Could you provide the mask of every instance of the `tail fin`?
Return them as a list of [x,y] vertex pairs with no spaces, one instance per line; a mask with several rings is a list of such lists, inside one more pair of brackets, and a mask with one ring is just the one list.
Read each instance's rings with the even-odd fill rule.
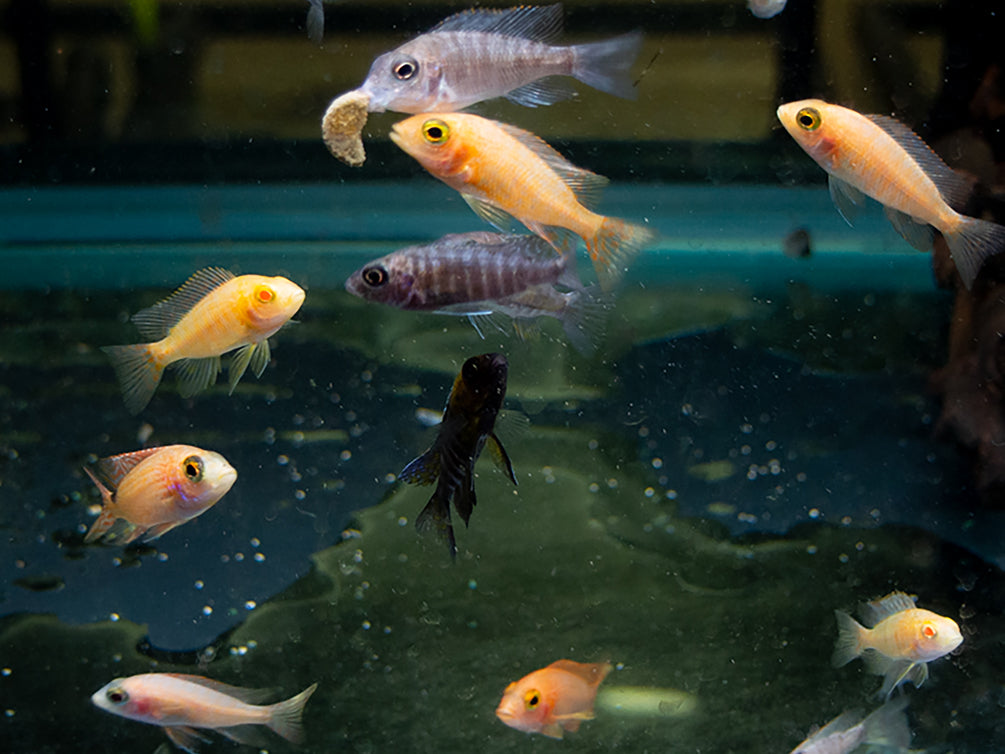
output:
[[587,240],[587,248],[598,276],[601,286],[605,290],[611,290],[623,274],[630,260],[647,245],[655,241],[657,237],[656,232],[648,227],[634,225],[618,218],[605,217],[602,222],[595,236]]
[[573,48],[575,53],[572,75],[580,81],[596,89],[627,99],[635,99],[635,90],[630,75],[630,70],[641,47],[642,33],[637,31],[599,42],[577,45]]
[[864,744],[903,751],[908,749],[910,745],[911,735],[905,711],[908,703],[908,696],[901,695],[896,698],[885,703],[866,718],[863,723],[865,734]]
[[294,743],[302,743],[304,736],[301,719],[304,707],[306,703],[317,688],[316,682],[302,692],[287,700],[271,705],[271,714],[267,726],[277,734]]
[[101,348],[110,358],[121,388],[127,410],[134,415],[139,414],[148,404],[161,380],[165,366],[158,362],[153,354],[149,344],[138,344],[134,345],[110,346]]
[[862,651],[860,644],[860,638],[864,628],[848,614],[835,609],[835,615],[838,626],[838,636],[832,658],[832,666],[841,667],[861,655]]
[[956,231],[943,233],[958,271],[965,285],[969,289],[985,261],[992,256],[1005,250],[1005,226],[971,217],[964,216]]
[[567,293],[568,301],[562,313],[561,319],[564,331],[571,345],[583,355],[588,356],[595,351],[599,340],[603,337],[608,299],[594,286]]

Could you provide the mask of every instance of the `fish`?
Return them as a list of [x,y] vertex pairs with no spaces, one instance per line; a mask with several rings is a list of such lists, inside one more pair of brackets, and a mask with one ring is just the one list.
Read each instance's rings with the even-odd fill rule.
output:
[[787,0],[747,0],[747,6],[753,16],[762,19],[769,19],[781,13],[786,8]]
[[316,44],[321,44],[323,40],[325,20],[323,4],[325,0],[308,0],[309,6],[306,22],[306,26],[309,40]]
[[474,232],[447,235],[430,244],[407,247],[370,262],[354,272],[344,284],[348,292],[363,299],[407,310],[467,316],[480,334],[479,321],[498,313],[520,321],[549,315],[560,321],[570,342],[581,352],[590,353],[603,324],[604,300],[593,288],[584,288],[569,255],[554,255],[551,245],[537,236]]
[[553,246],[559,254],[572,253],[567,232],[583,237],[603,289],[610,289],[623,273],[629,260],[657,236],[651,229],[590,211],[607,179],[570,163],[549,145],[530,132],[469,113],[423,113],[408,118],[392,126],[391,139],[435,177],[457,190],[477,215],[502,231],[507,230],[513,217]]
[[910,744],[911,735],[905,711],[908,701],[907,696],[900,696],[885,703],[862,721],[860,713],[846,712],[833,719],[822,728],[813,732],[802,742],[789,754],[849,754],[864,745],[879,747],[889,750],[907,751]]
[[484,100],[502,96],[527,107],[549,105],[573,96],[575,91],[556,77],[572,77],[598,90],[624,98],[634,98],[634,88],[629,74],[642,42],[642,33],[634,32],[597,42],[567,46],[551,45],[562,32],[563,12],[561,3],[545,6],[521,6],[504,9],[471,9],[449,16],[432,29],[375,59],[360,89],[370,95],[370,112],[392,111],[410,113],[457,111]]
[[269,705],[259,704],[274,693],[268,689],[250,689],[232,686],[202,676],[168,673],[148,673],[113,680],[94,693],[90,699],[97,708],[125,718],[161,727],[172,743],[180,749],[195,754],[201,742],[209,741],[198,730],[215,730],[236,743],[259,746],[268,744],[256,726],[264,726],[292,743],[302,743],[304,736],[301,719],[304,706],[317,688],[316,682],[290,699]]
[[594,719],[594,703],[599,685],[613,669],[608,662],[587,664],[561,659],[508,685],[496,710],[497,717],[509,727],[528,733],[540,733],[551,738],[561,739],[566,731],[577,732],[582,721]]
[[916,687],[920,687],[928,677],[927,663],[944,656],[955,650],[963,641],[959,626],[952,619],[915,606],[917,597],[897,591],[864,605],[861,610],[862,616],[868,627],[864,627],[843,611],[835,610],[838,629],[838,636],[832,658],[833,667],[840,667],[861,656],[870,672],[884,676],[884,681],[877,695],[888,697],[897,686],[910,680]]
[[452,558],[456,558],[457,546],[450,515],[450,502],[467,526],[476,502],[473,466],[487,444],[495,460],[513,484],[517,482],[509,457],[494,431],[497,416],[504,400],[509,362],[501,353],[488,353],[466,359],[456,378],[449,395],[437,436],[432,446],[406,466],[398,476],[399,481],[427,486],[436,482],[436,490],[416,519],[415,525],[418,532],[433,532],[446,541]]
[[188,445],[171,445],[145,449],[101,459],[92,467],[83,468],[102,496],[102,508],[100,514],[85,536],[85,542],[92,542],[106,534],[119,519],[126,521],[125,545],[141,538],[146,542],[156,539],[172,529],[197,517],[213,506],[230,490],[237,478],[237,472],[221,454]]
[[963,283],[970,288],[985,260],[1005,249],[1005,226],[961,214],[955,209],[964,205],[971,191],[968,181],[945,164],[925,142],[902,123],[888,116],[861,114],[853,110],[814,99],[808,99],[781,105],[776,115],[791,137],[828,173],[831,196],[838,210],[850,225],[867,195],[882,204],[894,228],[915,248],[926,251],[932,248],[932,227],[944,236]]
[[101,349],[110,357],[122,390],[127,411],[138,415],[148,404],[161,380],[165,368],[172,366],[179,371],[179,392],[185,399],[214,384],[220,369],[220,355],[238,349],[229,364],[229,382],[231,395],[248,366],[259,378],[271,359],[268,339],[295,315],[305,298],[304,290],[286,278],[245,275],[237,277],[222,268],[207,268],[194,273],[184,285],[163,301],[134,315],[132,320],[142,334],[154,342],[130,345],[106,346]]

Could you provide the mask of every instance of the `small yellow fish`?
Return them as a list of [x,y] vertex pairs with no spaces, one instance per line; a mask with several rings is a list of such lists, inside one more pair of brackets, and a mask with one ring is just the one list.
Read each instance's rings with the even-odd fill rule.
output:
[[570,232],[583,238],[602,284],[608,287],[622,274],[628,261],[657,236],[651,229],[595,213],[588,208],[597,198],[607,179],[572,164],[537,136],[526,131],[468,113],[430,113],[415,115],[394,125],[391,134],[392,141],[418,161],[427,171],[459,192],[477,214],[491,224],[505,231],[513,217],[550,243],[561,253],[567,252],[567,242],[560,231]]
[[86,542],[92,542],[106,533],[118,519],[126,520],[129,528],[123,543],[129,543],[141,537],[147,542],[202,514],[229,492],[238,474],[220,454],[187,445],[173,445],[142,450],[102,459],[95,465],[96,471],[83,468],[102,494],[103,505],[101,513],[84,538]]
[[250,689],[231,686],[201,676],[167,673],[149,673],[113,680],[92,695],[91,700],[95,706],[115,715],[161,727],[174,745],[187,752],[197,752],[199,743],[206,740],[196,729],[213,729],[236,742],[262,747],[268,744],[252,726],[265,726],[289,741],[299,743],[303,741],[302,712],[306,703],[317,688],[316,683],[290,699],[270,705],[256,704],[272,693],[268,690]]
[[897,685],[909,680],[919,688],[928,677],[927,663],[954,651],[963,641],[959,626],[952,619],[915,606],[916,597],[900,592],[894,592],[862,607],[863,617],[870,627],[864,627],[845,612],[835,611],[839,633],[832,659],[833,665],[838,668],[861,656],[872,673],[885,676],[879,695],[888,696]]
[[888,217],[898,232],[916,248],[926,251],[932,247],[931,227],[937,229],[945,238],[963,283],[969,288],[987,258],[1005,249],[1005,226],[962,215],[953,208],[964,205],[971,190],[966,180],[947,165],[909,128],[892,118],[880,115],[864,115],[852,110],[814,99],[786,103],[777,109],[777,117],[796,142],[828,173],[831,195],[840,213],[849,223],[867,195],[884,205]]
[[229,381],[231,394],[249,365],[259,378],[271,359],[268,338],[281,328],[299,309],[305,297],[304,290],[286,278],[249,275],[237,277],[222,268],[207,268],[196,273],[167,299],[134,315],[132,319],[143,335],[155,341],[143,344],[105,347],[101,349],[110,356],[122,389],[126,406],[130,413],[137,414],[148,404],[160,381],[165,368],[174,364],[179,372],[179,394],[187,398],[213,384],[220,369],[220,355],[238,348],[229,365]]

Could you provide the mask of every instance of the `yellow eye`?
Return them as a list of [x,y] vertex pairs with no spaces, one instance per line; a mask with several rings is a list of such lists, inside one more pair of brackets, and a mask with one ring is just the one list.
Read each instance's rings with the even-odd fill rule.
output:
[[269,286],[262,285],[257,287],[254,294],[256,299],[261,303],[266,304],[270,303],[275,300],[275,293]]
[[796,116],[796,122],[803,130],[810,131],[816,130],[821,124],[821,115],[816,109],[807,107],[800,110]]
[[438,145],[445,143],[449,137],[450,130],[447,124],[440,120],[436,119],[432,119],[423,123],[422,129],[425,140],[431,144]]
[[193,455],[185,459],[183,463],[183,470],[186,477],[189,481],[198,483],[202,480],[204,471],[204,465],[202,459],[198,456]]
[[106,699],[113,704],[120,705],[128,701],[129,697],[128,693],[120,687],[114,687],[106,690]]
[[524,702],[526,710],[534,710],[539,705],[541,700],[539,691],[532,689],[526,692],[524,696]]
[[922,634],[925,638],[930,639],[934,639],[937,635],[937,630],[935,626],[931,624],[927,623],[922,627]]

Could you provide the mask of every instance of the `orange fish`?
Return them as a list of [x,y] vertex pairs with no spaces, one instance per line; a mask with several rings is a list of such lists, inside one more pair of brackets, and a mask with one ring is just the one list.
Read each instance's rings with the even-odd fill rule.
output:
[[231,686],[200,676],[166,673],[150,673],[115,679],[92,695],[91,700],[94,705],[106,711],[129,719],[162,727],[169,739],[179,748],[188,752],[197,752],[199,743],[206,740],[196,729],[213,729],[236,742],[262,747],[268,744],[253,726],[263,725],[289,741],[299,743],[303,741],[302,714],[305,704],[317,688],[316,683],[290,699],[270,705],[255,704],[271,694],[270,690],[250,689]]
[[220,454],[187,445],[173,445],[147,449],[102,459],[95,464],[96,471],[83,468],[101,493],[103,504],[101,513],[86,535],[85,542],[92,542],[107,532],[119,518],[128,524],[124,543],[129,543],[141,537],[147,542],[204,513],[229,491],[237,477],[237,472]]
[[622,274],[628,261],[657,236],[651,229],[595,213],[590,209],[608,179],[573,165],[540,138],[526,131],[468,113],[417,114],[392,126],[391,139],[433,175],[458,191],[478,215],[501,230],[508,230],[511,218],[515,218],[563,253],[568,245],[562,231],[568,231],[583,238],[602,284],[608,287]]
[[143,335],[155,341],[144,344],[103,347],[111,359],[123,391],[126,407],[133,415],[142,411],[153,395],[167,366],[175,364],[179,372],[179,394],[187,398],[213,384],[220,369],[220,355],[238,348],[229,365],[229,381],[231,394],[249,365],[259,378],[271,359],[268,338],[281,328],[299,309],[305,297],[304,290],[286,278],[249,275],[237,277],[222,268],[208,268],[199,271],[167,299],[134,315],[132,319]]
[[508,726],[527,733],[541,733],[549,737],[561,739],[566,731],[577,732],[582,720],[594,719],[593,705],[599,685],[612,669],[611,663],[585,664],[567,660],[558,660],[544,668],[533,672],[506,688],[496,712],[497,717]]
[[835,611],[839,634],[832,659],[833,665],[838,668],[861,656],[871,672],[886,676],[878,695],[887,696],[901,683],[910,681],[919,688],[928,677],[927,663],[954,651],[963,641],[959,626],[952,619],[915,607],[916,598],[901,592],[893,592],[885,597],[864,605],[861,610],[864,620],[870,627],[864,627],[845,612]]
[[972,190],[966,179],[951,169],[909,128],[889,116],[867,115],[811,98],[778,107],[777,115],[781,123],[802,148],[828,173],[831,195],[839,211],[849,223],[867,195],[884,205],[888,217],[898,232],[916,248],[926,251],[932,247],[932,226],[944,236],[962,280],[968,289],[987,258],[1005,249],[1005,226],[962,215],[952,207],[962,207]]

